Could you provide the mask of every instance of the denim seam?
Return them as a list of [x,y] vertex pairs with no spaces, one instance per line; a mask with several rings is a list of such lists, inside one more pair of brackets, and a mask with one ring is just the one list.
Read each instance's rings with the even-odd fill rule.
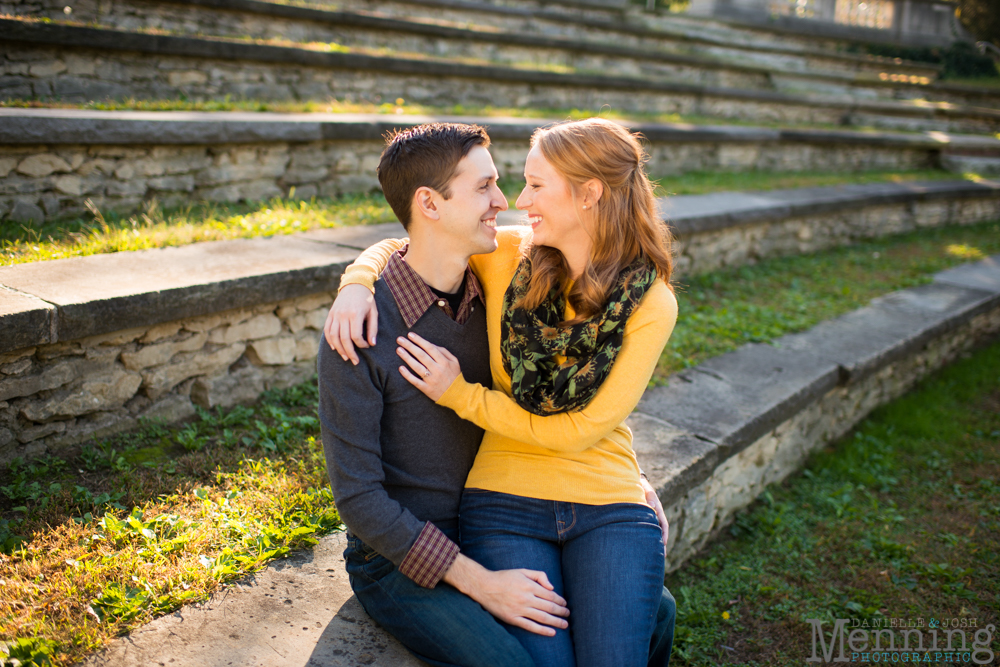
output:
[[[568,503],[572,511],[572,520],[569,526],[562,528],[557,528],[557,532],[559,540],[562,541],[566,540],[565,536],[575,525],[577,521],[575,503]],[[557,519],[557,523],[564,523],[559,519]]]

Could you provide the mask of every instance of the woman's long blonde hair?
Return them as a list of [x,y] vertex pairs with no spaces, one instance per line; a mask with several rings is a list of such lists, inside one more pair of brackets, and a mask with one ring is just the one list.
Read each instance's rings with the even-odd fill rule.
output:
[[[532,136],[531,147],[537,146],[547,161],[568,181],[575,195],[586,181],[597,178],[603,185],[603,192],[594,209],[593,244],[590,258],[581,276],[576,280],[567,297],[577,316],[563,324],[575,324],[602,311],[621,271],[639,257],[644,257],[656,268],[658,276],[669,286],[672,272],[671,234],[658,215],[652,186],[643,167],[646,154],[637,136],[618,124],[601,118],[591,118],[538,129]],[[528,291],[516,307],[533,310],[546,300],[553,289],[564,290],[570,279],[569,268],[561,252],[552,247],[531,245],[529,236],[522,249],[533,265]]]

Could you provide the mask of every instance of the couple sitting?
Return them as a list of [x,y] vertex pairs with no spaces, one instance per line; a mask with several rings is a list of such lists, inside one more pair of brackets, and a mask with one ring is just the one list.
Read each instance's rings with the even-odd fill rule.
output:
[[532,225],[497,229],[496,214],[508,208],[482,127],[457,124],[424,125],[395,134],[382,154],[377,173],[387,201],[410,235],[409,243],[389,239],[368,249],[348,270],[327,323],[319,358],[320,413],[327,464],[338,510],[349,532],[345,557],[352,588],[368,613],[418,657],[433,665],[618,667],[668,664],[676,606],[663,584],[667,524],[658,499],[639,469],[624,421],[641,397],[673,327],[678,307],[670,288],[670,237],[658,218],[638,139],[618,124],[592,118],[536,131],[525,166],[526,185],[517,202]]

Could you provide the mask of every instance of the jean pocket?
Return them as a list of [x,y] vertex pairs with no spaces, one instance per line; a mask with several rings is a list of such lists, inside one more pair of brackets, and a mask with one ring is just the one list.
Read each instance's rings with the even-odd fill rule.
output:
[[353,557],[367,562],[380,555],[379,553],[356,537],[348,539],[348,545],[344,555],[345,559],[349,559]]

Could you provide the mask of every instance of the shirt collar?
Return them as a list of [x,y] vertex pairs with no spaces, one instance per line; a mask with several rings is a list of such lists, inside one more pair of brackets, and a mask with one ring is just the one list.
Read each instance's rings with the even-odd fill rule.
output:
[[469,267],[466,267],[465,280],[465,291],[457,313],[453,313],[447,301],[436,296],[419,275],[403,259],[408,249],[408,244],[390,256],[382,276],[394,298],[407,327],[411,328],[426,312],[432,305],[436,305],[459,324],[465,324],[471,314],[475,298],[483,301],[480,283]]

